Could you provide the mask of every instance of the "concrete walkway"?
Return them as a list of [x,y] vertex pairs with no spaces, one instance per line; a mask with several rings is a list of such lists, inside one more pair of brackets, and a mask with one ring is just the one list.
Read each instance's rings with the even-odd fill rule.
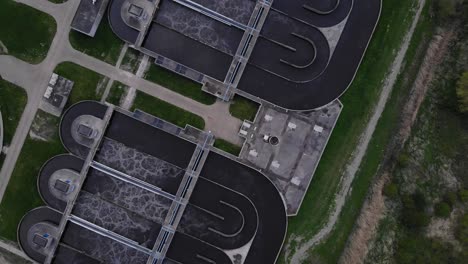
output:
[[237,134],[241,121],[229,115],[229,103],[218,101],[214,104],[209,106],[202,104],[163,87],[140,78],[135,75],[75,50],[71,47],[68,37],[71,23],[80,1],[71,1],[61,4],[54,4],[46,0],[17,0],[20,2],[47,13],[53,17],[57,24],[57,31],[45,60],[39,64],[32,65],[7,55],[0,56],[0,75],[6,80],[24,88],[28,95],[28,101],[9,150],[0,174],[0,202],[3,197],[4,192],[8,183],[36,112],[53,70],[60,62],[70,61],[99,73],[105,76],[142,91],[200,116],[204,118],[206,125],[205,129],[210,131],[217,137],[239,144],[242,140]]
[[[120,68],[121,64],[126,53],[128,49],[128,45],[126,42],[125,44],[122,48],[120,53],[116,64],[115,66],[118,70]],[[113,85],[114,81],[113,79],[109,79],[108,83],[101,98],[101,102],[105,102],[108,96]]]
[[26,254],[15,245],[12,244],[2,240],[0,240],[0,248],[1,248],[10,252],[15,255],[31,262],[33,262]]
[[[129,110],[133,104],[134,100],[136,96],[136,88],[131,86],[130,86],[124,100],[123,99],[122,108],[128,110]],[[148,55],[144,55],[141,61],[140,60],[139,66],[135,75],[139,78],[143,77],[148,67],[149,57]]]

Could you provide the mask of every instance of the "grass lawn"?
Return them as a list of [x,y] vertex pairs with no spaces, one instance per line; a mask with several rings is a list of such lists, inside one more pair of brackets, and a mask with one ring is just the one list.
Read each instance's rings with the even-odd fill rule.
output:
[[[74,85],[70,96],[67,105],[67,107],[80,101],[85,100],[100,100],[105,86],[106,78],[103,76],[93,71],[73,63],[69,62],[65,62],[60,64],[55,68],[54,72],[70,80],[74,81]],[[100,89],[97,88],[99,85]]]
[[[394,1],[384,0],[380,21],[357,75],[352,85],[341,99],[344,105],[343,111],[331,137],[298,215],[290,218],[286,243],[293,253],[295,246],[299,246],[293,238],[298,237],[305,238],[305,241],[316,233],[328,219],[343,171],[361,135],[382,88],[383,82],[394,59],[395,52],[400,46],[403,38],[408,29],[414,14],[415,0],[410,1],[404,0]],[[331,239],[327,252],[318,250],[315,255],[324,263],[335,263],[340,254],[349,233],[345,232],[350,230],[342,230],[339,238]],[[365,194],[369,185],[369,179],[363,178],[358,175],[355,180],[353,194]],[[362,204],[362,200],[354,198],[346,205],[345,212],[350,207],[357,215]],[[355,218],[355,214],[350,217],[340,217],[340,221],[345,219],[353,225]],[[279,263],[288,263],[283,254],[279,259]],[[341,226],[339,221],[337,230],[340,230]],[[382,147],[380,144],[374,147]]]
[[139,91],[138,91],[132,107],[132,111],[139,109],[150,114],[175,124],[183,128],[187,124],[191,125],[202,130],[204,129],[205,124],[203,118],[199,116],[168,103],[152,96]]
[[215,147],[226,152],[231,154],[237,156],[239,155],[242,147],[234,144],[225,140],[221,139],[217,138],[214,143],[214,147]]
[[24,89],[8,82],[0,79],[0,110],[2,114],[3,119],[4,133],[4,140],[3,144],[8,145],[11,141],[14,135],[17,126],[27,102],[27,95]]
[[244,120],[248,120],[253,121],[257,113],[259,106],[259,104],[244,97],[237,95],[236,94],[230,106],[229,110],[232,116],[238,118],[243,121]]
[[[5,146],[9,145],[13,137],[16,130],[17,126],[27,102],[27,95],[25,91],[21,88],[4,80],[0,80],[0,112],[2,113],[3,125],[3,140],[2,145]],[[0,154],[0,167],[1,169],[5,156],[4,154]]]
[[[17,3],[12,0],[2,0],[0,3],[0,40],[6,47],[9,54],[27,62],[36,64],[41,62],[46,56],[56,31],[56,26],[55,21],[52,17],[33,8],[22,4]],[[0,54],[2,54],[2,48],[0,48]]]
[[144,78],[167,88],[173,91],[193,99],[199,102],[207,105],[211,105],[216,101],[215,97],[206,93],[201,90],[202,87],[201,84],[195,82],[171,71],[165,69],[152,63]]
[[127,93],[126,92],[128,88],[129,87],[117,81],[114,81],[112,85],[107,98],[106,97],[106,101],[119,107],[122,96]]
[[142,53],[132,48],[128,48],[124,57],[121,63],[120,68],[131,73],[136,74],[137,71],[139,67],[140,58],[142,57]]
[[105,13],[102,20],[100,25],[93,39],[92,38],[79,32],[72,30],[70,31],[69,36],[70,42],[73,48],[77,50],[104,61],[110,64],[115,65],[117,61],[124,43],[124,42],[117,37],[112,31],[107,18],[107,13]]
[[[56,132],[52,140],[44,141],[34,139],[28,136],[24,144],[2,201],[0,205],[0,236],[9,240],[16,241],[16,232],[19,222],[26,212],[34,208],[43,204],[37,190],[37,176],[42,165],[49,159],[54,156],[65,152],[58,135],[58,127],[60,119],[49,114],[48,120],[52,121],[48,125],[53,126]],[[37,115],[48,115],[40,110],[39,110]]]

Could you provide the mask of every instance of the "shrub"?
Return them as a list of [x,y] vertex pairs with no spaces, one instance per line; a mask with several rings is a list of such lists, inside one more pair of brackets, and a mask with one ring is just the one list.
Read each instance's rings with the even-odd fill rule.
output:
[[419,191],[416,191],[412,196],[416,209],[420,211],[424,211],[427,205],[425,197],[423,193]]
[[459,103],[459,108],[460,112],[464,113],[468,113],[468,71],[464,72],[457,83],[457,85],[456,92],[458,97]]
[[398,241],[396,253],[396,263],[403,264],[428,264],[451,263],[463,263],[462,261],[456,262],[456,253],[450,244],[427,238],[420,234],[410,234]]
[[384,186],[383,193],[384,195],[392,199],[396,198],[398,195],[398,186],[394,183],[388,183]]
[[415,209],[416,207],[413,199],[411,195],[403,195],[401,199],[402,201],[403,207],[406,209]]
[[436,9],[441,19],[445,19],[455,15],[456,13],[456,5],[458,1],[456,0],[438,0],[434,3],[436,4]]
[[417,211],[409,209],[404,209],[402,216],[402,222],[407,228],[412,229],[418,229],[426,227],[429,224],[430,218],[425,212]]
[[468,212],[461,217],[459,222],[458,225],[457,232],[455,232],[455,235],[457,239],[461,242],[464,247],[468,247]]
[[464,189],[460,191],[459,194],[460,200],[465,203],[468,202],[468,190],[466,189]]
[[397,161],[399,166],[403,168],[408,166],[409,165],[410,157],[407,153],[402,153],[398,156]]
[[457,198],[457,193],[455,192],[448,192],[444,197],[444,201],[449,205],[451,206],[449,207],[454,207],[454,206],[456,203],[458,199]]
[[441,202],[437,204],[436,203],[435,210],[435,215],[439,217],[446,218],[448,218],[449,217],[452,210],[451,206],[445,202]]
[[423,193],[418,191],[411,195],[404,195],[402,198],[403,209],[401,217],[401,221],[403,225],[410,229],[419,229],[424,227],[428,225],[430,219],[429,215],[427,215],[425,211],[426,207],[426,200]]

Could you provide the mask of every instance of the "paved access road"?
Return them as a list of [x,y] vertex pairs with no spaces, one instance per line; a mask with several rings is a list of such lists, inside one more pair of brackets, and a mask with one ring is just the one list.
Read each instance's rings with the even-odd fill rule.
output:
[[3,133],[4,135],[3,128],[3,123],[2,114],[0,110],[0,152],[2,151],[3,145]]
[[104,62],[77,51],[72,48],[68,38],[71,23],[80,1],[68,1],[62,4],[54,4],[46,0],[18,0],[18,2],[31,6],[52,16],[57,24],[57,31],[45,60],[39,64],[32,65],[8,55],[0,56],[0,75],[6,80],[24,88],[28,95],[28,101],[0,173],[0,202],[14,168],[24,142],[26,138],[43,94],[47,86],[50,76],[57,65],[65,61],[70,61],[90,69],[110,78],[130,86],[196,114],[204,118],[206,124],[205,129],[210,131],[216,136],[235,143],[240,143],[241,139],[236,135],[242,122],[229,114],[229,104],[219,101],[209,106],[205,105],[129,73]]

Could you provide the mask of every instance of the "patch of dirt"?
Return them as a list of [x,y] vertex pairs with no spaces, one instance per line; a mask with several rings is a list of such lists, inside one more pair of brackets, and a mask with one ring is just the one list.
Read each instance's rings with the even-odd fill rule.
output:
[[49,141],[53,139],[57,132],[57,128],[58,118],[55,117],[40,110],[34,119],[29,132],[30,137],[34,139],[45,141]]
[[455,190],[459,189],[461,183],[459,181],[453,172],[453,170],[449,164],[448,160],[445,164],[447,166],[440,169],[439,173],[442,185],[447,189],[450,190]]
[[[434,37],[430,44],[407,101],[402,112],[402,117],[397,136],[395,145],[400,146],[393,149],[388,155],[395,156],[395,153],[399,153],[409,137],[411,133],[411,129],[416,119],[420,107],[422,103],[428,88],[434,76],[436,67],[441,63],[447,51],[449,43],[455,35],[454,31],[447,31],[438,36]],[[385,206],[382,192],[384,185],[388,178],[388,172],[383,174],[373,186],[369,195],[365,202],[353,232],[348,240],[348,244],[344,251],[340,261],[342,263],[362,263],[366,257],[369,247],[369,243],[374,236],[380,220],[385,212]],[[390,164],[385,171],[391,171],[394,164]]]
[[144,54],[139,52],[134,51],[129,49],[125,55],[124,59],[121,65],[120,64],[120,69],[130,72],[134,74],[135,74],[141,61],[143,58]]
[[399,132],[399,137],[406,140],[409,136],[411,132],[411,128],[417,116],[419,109],[424,98],[430,83],[433,79],[436,67],[441,63],[447,51],[448,45],[456,33],[452,30],[451,30],[434,37],[430,44],[420,70],[416,78],[414,85],[410,94],[408,103],[406,104],[402,113],[402,122],[401,129]]
[[362,211],[357,220],[355,226],[355,230],[349,238],[349,241],[354,241],[348,245],[340,260],[340,263],[363,263],[363,262],[368,250],[367,244],[371,239],[376,230],[385,210],[385,206],[384,197],[382,193],[382,189],[389,178],[388,173],[382,177],[372,186],[370,194],[372,199],[367,199],[363,206]]
[[388,205],[388,201],[386,198],[385,203],[385,212],[384,216],[379,222],[375,237],[373,237],[370,243],[369,249],[363,263],[366,264],[394,264],[394,260],[393,258],[395,249],[394,245],[397,235],[396,228],[398,220],[396,216],[392,212],[392,205]]
[[456,248],[460,249],[461,247],[455,237],[454,232],[456,220],[460,215],[461,211],[455,208],[448,219],[434,217],[426,229],[426,235],[429,237],[438,239],[451,244]]

